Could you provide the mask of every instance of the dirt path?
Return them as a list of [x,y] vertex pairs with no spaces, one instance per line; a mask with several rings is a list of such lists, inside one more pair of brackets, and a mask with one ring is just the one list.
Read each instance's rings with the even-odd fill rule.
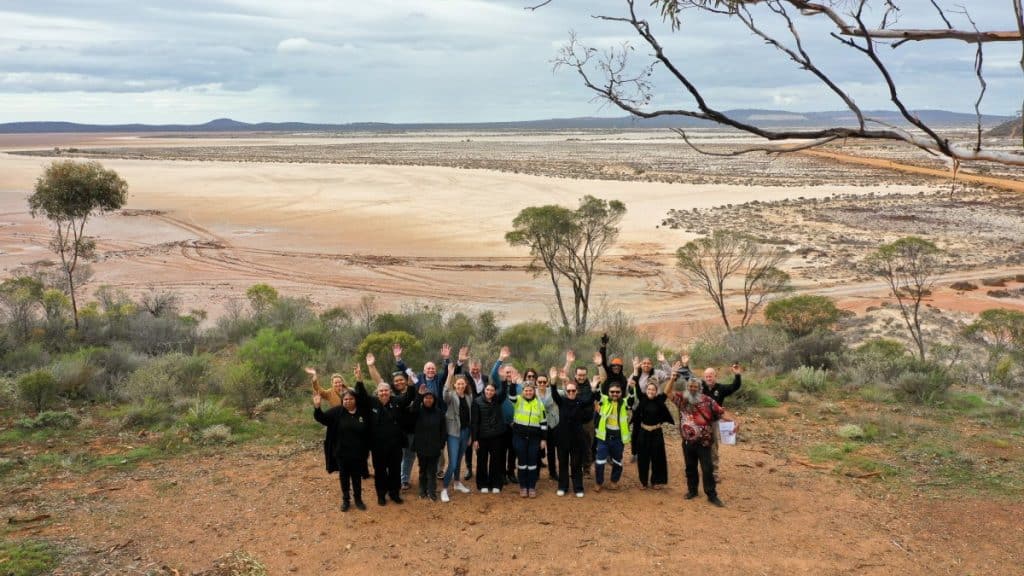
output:
[[[900,163],[890,160],[853,155],[816,149],[797,152],[805,155],[822,158],[826,158],[844,163],[862,165],[888,169],[901,172],[925,175],[948,179],[952,179],[952,172],[948,170],[943,170]],[[957,173],[957,179],[961,181],[983,184],[1015,192],[1024,192],[1024,181],[980,175],[961,170]]]
[[962,499],[891,494],[874,480],[855,480],[799,464],[772,445],[768,421],[748,420],[748,441],[722,450],[725,510],[713,508],[702,499],[683,501],[681,456],[674,433],[669,437],[670,488],[659,492],[639,491],[634,465],[627,465],[622,492],[588,492],[584,499],[555,496],[553,483],[543,475],[537,500],[523,500],[508,490],[501,495],[459,494],[448,505],[410,498],[405,505],[379,508],[367,483],[369,512],[339,513],[337,481],[324,473],[320,446],[245,447],[233,453],[158,463],[112,479],[37,487],[23,495],[19,514],[53,513],[54,524],[22,534],[75,539],[85,551],[76,561],[94,570],[103,565],[110,573],[137,574],[146,566],[178,570],[183,574],[210,567],[212,560],[234,550],[245,550],[267,564],[271,574],[483,574],[562,574],[601,573],[674,574],[694,569],[722,574],[1013,574],[1024,560],[1024,532],[1011,503],[976,498]]

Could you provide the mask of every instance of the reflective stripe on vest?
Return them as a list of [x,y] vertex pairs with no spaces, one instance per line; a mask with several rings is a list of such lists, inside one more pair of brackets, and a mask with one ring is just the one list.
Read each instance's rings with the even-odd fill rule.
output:
[[536,397],[532,400],[528,401],[520,395],[517,400],[514,406],[514,413],[513,422],[520,425],[540,428],[546,417],[543,405]]

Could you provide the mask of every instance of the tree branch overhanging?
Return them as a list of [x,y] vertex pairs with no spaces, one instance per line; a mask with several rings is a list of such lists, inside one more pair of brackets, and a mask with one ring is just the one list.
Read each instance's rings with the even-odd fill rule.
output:
[[[686,7],[737,18],[749,31],[815,77],[817,81],[838,97],[857,118],[857,127],[836,126],[817,129],[771,129],[743,120],[715,107],[689,74],[670,57],[647,21],[638,16],[635,0],[625,0],[627,16],[594,16],[604,21],[623,23],[631,28],[650,50],[651,61],[635,66],[636,50],[627,44],[603,53],[586,46],[573,34],[555,59],[555,68],[566,67],[575,70],[587,88],[594,92],[595,97],[637,117],[646,119],[675,116],[706,120],[764,138],[769,144],[752,146],[726,155],[734,155],[757,151],[770,152],[789,152],[823,145],[838,139],[856,139],[902,141],[932,153],[950,158],[955,164],[981,161],[1024,167],[1024,150],[984,150],[979,139],[967,144],[958,144],[942,136],[915,114],[900,94],[899,87],[876,48],[880,45],[897,45],[908,40],[927,41],[946,39],[964,40],[978,46],[975,61],[975,71],[982,88],[975,109],[980,118],[980,102],[986,88],[982,72],[981,47],[985,42],[1010,40],[1024,43],[1024,21],[1020,17],[1020,0],[1013,0],[1019,29],[1010,33],[979,30],[972,20],[972,31],[954,29],[945,12],[933,3],[947,28],[932,30],[891,29],[898,6],[893,0],[885,1],[886,11],[880,27],[872,28],[865,24],[864,12],[869,0],[855,0],[850,15],[843,16],[829,4],[799,0],[652,0],[651,5],[660,5],[663,15],[677,31],[682,25],[681,13]],[[912,130],[895,127],[868,127],[867,123],[882,124],[865,116],[852,97],[815,63],[805,47],[789,9],[804,17],[824,15],[835,24],[836,30],[829,35],[864,56],[888,90],[890,99]],[[655,68],[663,68],[693,101],[693,107],[651,108],[654,96],[652,76]],[[749,8],[758,4],[779,19],[791,38],[789,45],[756,24]],[[681,130],[675,130],[690,145],[694,145]]]

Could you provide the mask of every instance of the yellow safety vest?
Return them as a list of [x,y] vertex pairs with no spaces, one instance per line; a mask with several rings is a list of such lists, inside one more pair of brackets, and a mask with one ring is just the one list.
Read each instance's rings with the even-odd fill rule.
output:
[[[595,437],[601,440],[606,440],[607,421],[613,410],[613,401],[602,395],[599,411],[600,418]],[[618,420],[619,420],[620,432],[623,443],[629,443],[631,439],[628,420],[628,413],[625,401],[618,400],[619,407]]]
[[514,413],[513,422],[520,425],[540,428],[546,421],[546,416],[543,404],[539,399],[535,397],[531,400],[527,400],[520,395],[517,400],[514,406]]

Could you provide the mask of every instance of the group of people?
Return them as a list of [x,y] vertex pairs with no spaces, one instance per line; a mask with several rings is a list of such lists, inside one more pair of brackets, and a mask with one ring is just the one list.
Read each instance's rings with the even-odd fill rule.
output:
[[470,359],[468,346],[460,349],[454,362],[449,344],[441,346],[441,366],[429,361],[418,374],[402,361],[403,346],[393,344],[396,368],[388,382],[378,372],[373,353],[365,358],[371,382],[364,382],[361,365],[355,368],[355,386],[349,387],[341,374],[332,374],[330,388],[321,388],[315,369],[307,368],[312,377],[314,418],[326,427],[324,450],[328,473],[338,472],[342,491],[341,511],[366,508],[362,498],[362,480],[369,477],[368,459],[372,464],[377,504],[403,503],[402,493],[411,489],[413,460],[418,464],[418,490],[421,499],[438,500],[437,482],[441,480],[440,501],[449,502],[455,493],[473,492],[464,483],[475,476],[477,492],[498,494],[509,485],[517,485],[522,498],[535,498],[545,458],[550,477],[557,481],[557,496],[585,496],[584,476],[594,475],[594,491],[617,490],[623,473],[625,445],[630,445],[642,489],[659,489],[669,482],[663,425],[676,423],[666,404],[670,402],[678,408],[688,499],[696,498],[700,484],[711,504],[724,506],[717,493],[719,420],[732,421],[723,408],[724,399],[741,388],[741,367],[732,365],[733,383],[720,386],[715,368],[705,369],[702,380],[693,377],[685,354],[671,366],[660,352],[657,368],[650,358],[633,358],[633,373],[627,377],[622,358],[608,358],[606,334],[593,358],[596,370],[577,364],[574,352],[568,350],[564,367],[539,372],[531,368],[521,373],[509,362],[510,348],[502,347],[488,377],[478,359]]

